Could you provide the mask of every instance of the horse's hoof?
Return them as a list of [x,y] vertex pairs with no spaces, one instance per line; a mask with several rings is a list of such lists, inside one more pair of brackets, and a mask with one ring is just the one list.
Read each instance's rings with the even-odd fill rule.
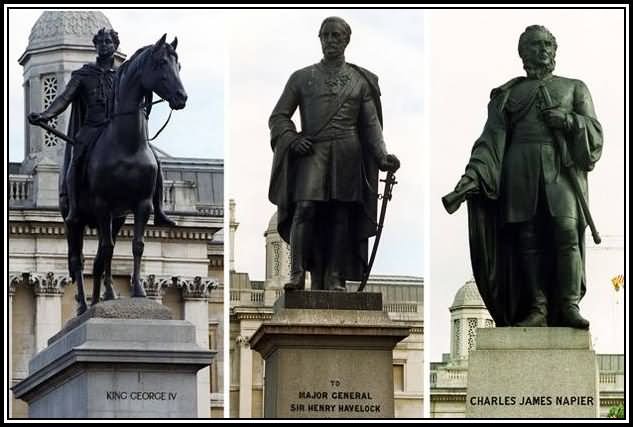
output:
[[114,291],[106,291],[103,296],[103,300],[105,301],[117,299],[117,297]]
[[158,226],[175,227],[177,224],[163,213],[161,212],[160,212],[155,214],[154,221],[154,225]]
[[143,287],[135,287],[132,294],[132,297],[137,298],[144,298],[147,296],[145,291]]
[[87,311],[87,306],[84,302],[84,304],[80,304],[77,309],[76,314],[78,316],[82,315],[83,313]]

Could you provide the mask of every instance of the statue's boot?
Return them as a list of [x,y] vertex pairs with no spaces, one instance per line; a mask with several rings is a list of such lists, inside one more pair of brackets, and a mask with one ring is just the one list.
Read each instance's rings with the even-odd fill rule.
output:
[[66,187],[68,196],[68,200],[69,210],[64,220],[68,224],[73,224],[79,222],[78,205],[76,183],[76,176],[77,166],[75,161],[72,161],[68,169],[66,177]]
[[522,320],[515,324],[515,326],[522,327],[543,327],[547,326],[547,300],[543,289],[542,260],[542,252],[535,246],[524,248],[521,252],[521,260],[523,267],[524,285],[526,293],[526,303],[529,302],[530,306],[527,314]]
[[340,272],[346,271],[345,266],[346,261],[349,257],[345,255],[348,249],[347,243],[349,231],[348,223],[349,217],[349,206],[345,204],[337,204],[334,208],[334,219],[331,232],[331,239],[328,256],[328,262],[327,289],[333,291],[346,291],[345,283],[346,283],[344,275]]
[[176,223],[168,217],[163,210],[163,179],[160,164],[157,157],[158,169],[156,183],[156,189],[154,193],[153,199],[154,215],[154,225],[159,226],[163,226],[172,227],[176,226]]
[[579,244],[579,236],[577,231],[575,222],[565,223],[556,231],[558,251],[557,252],[557,260],[558,266],[557,271],[559,312],[558,325],[580,329],[589,329],[589,321],[580,315],[579,308],[579,302],[581,298],[581,287],[583,272],[583,267]]
[[[560,307],[558,321],[558,325],[579,329],[589,329],[590,324],[588,320],[581,316],[579,310],[579,306],[581,281],[580,277],[581,273],[581,265],[577,268],[571,268],[567,269],[567,279],[566,281],[563,273],[559,274],[559,293]],[[565,270],[564,267],[558,270]]]
[[535,311],[530,311],[528,315],[521,321],[515,324],[515,326],[520,327],[543,327],[547,326],[547,316],[544,312],[537,310],[533,310]]
[[298,204],[295,210],[291,227],[290,238],[291,272],[289,281],[284,286],[284,290],[301,290],[305,289],[306,257],[309,252],[311,244],[310,233],[311,235],[314,216],[314,208],[308,205]]
[[284,286],[284,290],[290,291],[299,290],[305,290],[305,271],[300,271],[291,273],[290,279]]
[[345,282],[345,280],[340,273],[334,272],[332,273],[331,273],[328,281],[328,285],[329,285],[328,289],[332,291],[346,291]]

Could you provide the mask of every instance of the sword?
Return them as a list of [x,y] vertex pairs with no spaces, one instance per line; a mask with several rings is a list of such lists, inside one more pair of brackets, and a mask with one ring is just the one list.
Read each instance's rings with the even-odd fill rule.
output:
[[39,126],[45,130],[51,133],[61,139],[74,146],[75,142],[72,138],[63,133],[47,124],[42,121],[33,122],[29,120],[29,122],[33,125]]
[[389,171],[385,179],[380,182],[385,182],[385,186],[383,194],[377,196],[382,199],[381,210],[375,238],[369,262],[365,271],[361,282],[356,292],[361,292],[365,288],[376,256],[378,246],[381,236],[388,202],[392,199],[392,190],[394,185],[397,184],[396,178],[393,172]]
[[[563,135],[559,129],[551,129],[554,135],[561,156],[563,167],[571,184],[576,197],[581,207],[582,212],[590,228],[594,243],[599,244],[601,243],[601,239],[595,225],[576,175],[572,169],[573,165],[569,159],[569,155],[565,139]],[[543,84],[539,88],[544,101],[546,109],[556,108],[555,107],[547,87]]]

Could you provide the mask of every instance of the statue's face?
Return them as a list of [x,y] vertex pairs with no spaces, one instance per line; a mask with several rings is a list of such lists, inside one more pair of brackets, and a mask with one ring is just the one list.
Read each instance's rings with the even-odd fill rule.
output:
[[548,68],[553,66],[555,58],[556,49],[553,41],[549,35],[541,31],[535,31],[530,36],[525,45],[523,61],[531,66],[541,68]]
[[348,42],[347,36],[343,25],[337,22],[327,22],[321,31],[320,38],[323,54],[326,59],[330,59],[339,57],[343,55]]
[[95,45],[97,53],[100,58],[106,58],[113,55],[115,51],[114,41],[109,33],[106,33],[96,38]]

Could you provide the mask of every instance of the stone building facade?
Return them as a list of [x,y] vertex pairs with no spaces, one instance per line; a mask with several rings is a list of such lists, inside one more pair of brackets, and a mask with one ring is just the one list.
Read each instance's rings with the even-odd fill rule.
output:
[[[145,246],[141,274],[148,297],[161,302],[170,308],[175,318],[187,320],[195,325],[198,344],[218,352],[212,365],[198,373],[198,417],[223,417],[223,280],[223,160],[179,158],[157,150],[161,159],[165,181],[164,202],[167,213],[178,225],[173,228],[155,227],[151,217],[145,232]],[[46,346],[48,339],[62,328],[65,322],[76,314],[75,289],[68,275],[67,247],[62,218],[58,210],[58,178],[65,143],[28,124],[25,119],[24,130],[10,129],[10,135],[23,131],[25,135],[25,157],[21,163],[9,163],[8,200],[8,280],[10,387],[26,377],[30,358]],[[68,81],[72,71],[95,59],[92,37],[98,29],[111,27],[107,17],[100,12],[84,11],[48,11],[43,13],[33,27],[26,50],[20,59],[24,72],[25,114],[45,109]],[[130,276],[132,269],[132,222],[129,217],[119,234],[112,263],[114,286],[121,297],[130,296]],[[91,272],[97,246],[96,230],[87,230],[84,239],[86,295],[91,296],[92,281]],[[10,397],[10,417],[27,417],[27,404]],[[69,111],[56,118],[53,125],[62,131],[66,129]],[[119,63],[126,57],[117,51],[116,59]]]
[[[273,312],[273,304],[283,291],[283,284],[289,279],[289,249],[276,230],[276,214],[272,217],[264,234],[266,245],[266,272],[264,281],[251,280],[248,273],[236,272],[234,263],[233,244],[238,226],[235,216],[235,203],[230,201],[229,230],[231,245],[229,254],[230,272],[230,312],[229,339],[230,383],[229,388],[230,416],[237,418],[263,418],[263,407],[264,362],[260,355],[249,347],[249,339],[263,321],[270,320]],[[395,417],[419,418],[423,416],[424,342],[423,303],[423,279],[419,277],[372,275],[366,287],[367,292],[382,292],[383,308],[393,321],[410,327],[410,336],[397,344],[393,352],[393,367],[395,410]],[[351,291],[359,287],[357,282],[348,285]]]

